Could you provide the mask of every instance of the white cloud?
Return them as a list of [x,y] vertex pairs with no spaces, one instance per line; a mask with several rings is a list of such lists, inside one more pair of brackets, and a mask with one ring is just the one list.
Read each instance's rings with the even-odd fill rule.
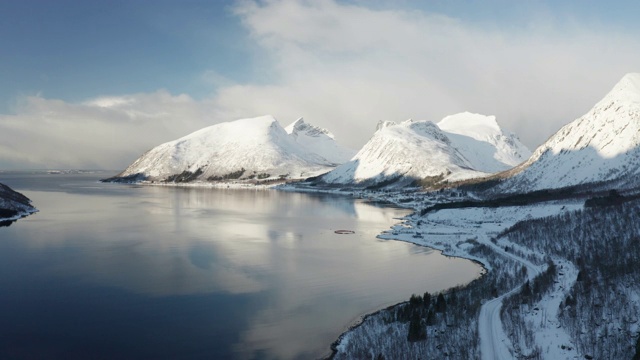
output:
[[57,100],[46,99],[37,96],[25,98],[17,110],[17,115],[0,115],[0,167],[7,168],[94,168],[121,169],[151,147],[181,135],[208,125],[210,109],[207,102],[197,102],[186,95],[174,96],[162,90],[155,93],[105,97],[90,100],[80,104],[72,104]]
[[175,96],[165,92],[98,98],[78,105],[36,97],[28,98],[15,115],[0,115],[0,167],[15,164],[28,167],[84,167],[123,168],[148,148],[217,122],[272,113],[285,125],[300,116],[333,132],[337,140],[358,149],[371,135],[378,120],[404,120],[408,118],[437,120],[452,113],[469,111],[495,115],[502,126],[517,133],[528,146],[535,147],[563,125],[586,112],[627,72],[640,71],[640,38],[590,24],[582,24],[576,18],[561,24],[556,18],[536,17],[522,26],[505,27],[470,24],[440,15],[417,11],[368,9],[364,6],[326,1],[246,1],[237,3],[233,12],[248,30],[255,49],[252,53],[256,72],[262,74],[261,83],[234,84],[223,73],[213,70],[204,73],[202,78],[218,88],[209,100],[196,101],[185,95]]
[[235,10],[271,61],[280,83],[276,86],[248,86],[220,91],[223,104],[236,104],[233,99],[247,95],[260,101],[247,102],[244,107],[267,108],[276,115],[283,114],[287,117],[303,114],[321,125],[331,128],[339,139],[346,139],[353,146],[361,145],[370,135],[377,121],[413,118],[437,120],[451,113],[469,111],[496,115],[503,126],[517,133],[530,146],[537,146],[561,126],[584,113],[598,100],[627,72],[640,71],[640,40],[634,36],[627,36],[573,21],[569,24],[553,24],[551,19],[538,18],[519,29],[501,30],[497,25],[489,30],[439,15],[413,11],[375,11],[353,5],[347,5],[326,1],[290,1],[242,2]]

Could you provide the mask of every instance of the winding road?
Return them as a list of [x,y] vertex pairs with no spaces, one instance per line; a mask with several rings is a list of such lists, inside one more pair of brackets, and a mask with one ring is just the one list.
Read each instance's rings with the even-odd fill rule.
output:
[[[483,304],[480,311],[478,326],[480,341],[481,358],[484,360],[491,360],[514,359],[510,351],[510,342],[503,329],[500,316],[500,312],[504,299],[520,289],[523,284],[521,284],[507,292]],[[496,253],[509,258],[521,264],[527,268],[528,279],[530,280],[541,273],[542,269],[529,261],[506,251],[488,240],[487,235],[477,237],[479,241],[492,248]]]

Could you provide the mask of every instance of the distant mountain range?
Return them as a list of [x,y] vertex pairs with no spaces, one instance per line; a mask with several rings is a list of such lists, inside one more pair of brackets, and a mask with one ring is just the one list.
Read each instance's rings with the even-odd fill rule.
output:
[[516,193],[589,184],[607,184],[611,187],[628,187],[637,185],[640,172],[640,74],[628,74],[599,102],[587,114],[563,127],[532,153],[514,135],[501,129],[494,117],[465,112],[446,117],[437,123],[429,121],[380,122],[373,136],[358,153],[337,144],[329,131],[304,122],[302,118],[284,128],[271,116],[243,119],[211,126],[151,149],[111,181],[209,182],[224,181],[240,181],[251,182],[310,178],[311,183],[318,186],[345,187],[402,187],[406,186],[439,187],[471,179],[475,181],[498,180],[492,191],[503,193]]

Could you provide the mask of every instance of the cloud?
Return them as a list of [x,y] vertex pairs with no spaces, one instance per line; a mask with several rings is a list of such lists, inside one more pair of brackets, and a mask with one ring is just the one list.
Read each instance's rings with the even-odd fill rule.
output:
[[150,147],[218,122],[271,113],[285,125],[300,116],[333,132],[338,141],[357,149],[368,140],[379,120],[427,119],[436,121],[450,114],[465,111],[494,115],[503,127],[516,133],[530,147],[536,147],[563,125],[585,113],[627,72],[640,71],[640,37],[573,19],[562,23],[557,16],[546,18],[537,15],[519,25],[472,23],[425,11],[382,8],[371,9],[357,3],[344,3],[331,0],[309,1],[242,1],[235,4],[232,12],[248,31],[254,72],[260,75],[259,82],[236,83],[218,68],[203,71],[202,79],[216,87],[214,93],[206,100],[195,100],[186,95],[172,95],[166,91],[92,99],[78,105],[39,97],[28,97],[14,115],[0,115],[0,166],[122,168]]
[[154,93],[104,97],[89,100],[80,104],[72,104],[59,100],[46,99],[38,96],[24,98],[18,107],[15,115],[0,115],[0,167],[5,168],[42,168],[121,169],[151,147],[208,125],[207,120],[211,111],[208,102],[198,102],[186,95],[171,95],[167,91],[161,90]]
[[240,3],[235,11],[271,62],[271,69],[277,73],[278,85],[260,86],[250,85],[221,91],[219,100],[224,104],[240,105],[234,99],[246,95],[259,100],[247,103],[244,107],[267,108],[276,115],[282,114],[287,117],[302,113],[312,121],[332,129],[339,139],[347,140],[351,146],[359,146],[367,139],[378,120],[402,120],[408,118],[438,120],[449,114],[466,111],[495,114],[503,126],[517,133],[530,146],[537,146],[561,126],[588,111],[625,73],[640,70],[640,39],[573,21],[565,24],[554,23],[554,19],[536,18],[518,28],[482,27],[440,15],[416,11],[392,10],[377,10],[327,0],[323,1],[251,1]]

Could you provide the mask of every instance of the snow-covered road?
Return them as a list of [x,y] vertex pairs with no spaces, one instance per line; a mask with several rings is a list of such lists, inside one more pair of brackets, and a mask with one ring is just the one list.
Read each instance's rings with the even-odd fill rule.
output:
[[[481,355],[483,360],[494,360],[511,359],[514,357],[510,351],[511,346],[510,341],[503,329],[500,314],[504,299],[519,290],[522,284],[502,295],[487,302],[481,307],[478,324],[478,328],[480,340],[480,347]],[[528,279],[530,280],[541,273],[542,269],[527,260],[505,251],[500,247],[489,241],[486,236],[478,236],[479,241],[492,248],[496,253],[509,258],[521,264],[527,268]]]
[[500,320],[500,311],[503,299],[506,295],[501,296],[489,301],[482,306],[479,317],[479,323],[480,347],[482,358],[494,360],[501,359],[508,359],[512,357],[509,352],[507,344],[500,343],[505,340]]

